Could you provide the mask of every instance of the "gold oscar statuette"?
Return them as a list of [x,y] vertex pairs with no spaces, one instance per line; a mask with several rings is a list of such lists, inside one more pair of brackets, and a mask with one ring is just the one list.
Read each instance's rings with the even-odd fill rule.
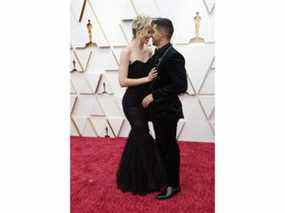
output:
[[196,16],[194,17],[195,27],[195,37],[190,40],[190,43],[203,43],[206,41],[201,37],[199,35],[200,27],[201,19],[201,15],[200,17],[199,12],[196,12]]
[[92,41],[92,29],[93,27],[90,20],[88,20],[87,26],[86,24],[89,40],[89,42],[85,44],[85,46],[81,47],[83,46],[79,47],[76,47],[76,49],[83,49],[95,47],[98,45]]
[[92,25],[90,21],[91,20],[88,20],[87,29],[89,37],[89,41],[90,42],[86,43],[86,47],[94,47],[97,45],[93,42],[92,41]]
[[72,61],[73,65],[73,69],[69,72],[73,73],[74,72],[78,72],[78,70],[76,68],[76,61],[74,60]]

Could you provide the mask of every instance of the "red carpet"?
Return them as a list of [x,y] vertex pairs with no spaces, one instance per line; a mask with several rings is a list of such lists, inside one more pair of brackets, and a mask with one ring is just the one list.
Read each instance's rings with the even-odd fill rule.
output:
[[122,138],[115,139],[78,137],[71,137],[71,213],[111,213],[115,212],[120,213],[180,213],[184,212],[189,213],[214,213],[214,143],[179,142],[181,157],[180,178],[182,191],[170,199],[162,201],[159,201],[154,198],[157,193],[149,194],[145,196],[136,196],[129,193],[123,193],[116,188],[116,171],[118,164],[126,139]]

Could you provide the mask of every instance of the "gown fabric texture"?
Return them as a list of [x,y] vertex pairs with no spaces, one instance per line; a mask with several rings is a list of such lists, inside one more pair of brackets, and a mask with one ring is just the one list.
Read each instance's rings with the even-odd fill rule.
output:
[[[167,181],[165,168],[163,164],[156,144],[154,138],[150,135],[147,118],[147,113],[141,103],[144,97],[148,94],[147,90],[148,84],[143,84],[138,86],[128,87],[122,99],[123,111],[131,126],[131,129],[121,156],[116,176],[118,189],[124,192],[131,192],[134,194],[144,195],[153,192],[158,191],[165,185]],[[146,77],[150,69],[150,64],[137,60],[129,64],[128,74],[128,78],[137,78]]]

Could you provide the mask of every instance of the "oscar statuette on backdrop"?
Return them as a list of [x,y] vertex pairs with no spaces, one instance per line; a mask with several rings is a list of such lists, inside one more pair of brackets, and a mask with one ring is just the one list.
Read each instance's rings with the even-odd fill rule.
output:
[[87,28],[88,35],[89,41],[84,45],[86,46],[80,47],[76,47],[76,49],[85,49],[90,48],[97,47],[97,44],[92,41],[92,31],[93,27],[91,23],[90,19],[88,19],[88,22],[86,26]]
[[77,72],[79,71],[76,69],[76,61],[74,60],[72,61],[73,67],[73,68],[70,72],[70,73]]
[[190,43],[203,43],[206,41],[198,34],[200,34],[200,30],[201,16],[200,17],[199,12],[196,12],[196,16],[194,17],[195,27],[195,37],[190,40]]
[[90,21],[91,20],[88,20],[87,27],[89,39],[89,42],[85,44],[87,45],[84,46],[89,47],[93,47],[97,46],[96,43],[95,44],[92,40],[92,29],[93,27]]

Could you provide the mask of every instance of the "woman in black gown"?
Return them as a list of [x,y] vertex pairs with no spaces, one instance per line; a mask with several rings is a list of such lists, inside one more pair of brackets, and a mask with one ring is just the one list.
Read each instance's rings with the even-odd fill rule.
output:
[[127,88],[122,100],[124,114],[128,120],[131,126],[131,130],[129,134],[121,157],[116,175],[117,177],[117,187],[124,192],[131,192],[134,194],[144,195],[151,192],[158,191],[166,184],[166,173],[157,148],[153,138],[150,134],[148,125],[147,114],[142,105],[142,100],[147,94],[147,86],[157,75],[156,69],[151,69],[148,61],[152,54],[152,52],[147,46],[152,33],[152,29],[150,25],[151,19],[143,16],[138,16],[134,21],[132,25],[133,34],[134,38],[126,48],[121,52],[120,61],[119,81],[121,86]]

